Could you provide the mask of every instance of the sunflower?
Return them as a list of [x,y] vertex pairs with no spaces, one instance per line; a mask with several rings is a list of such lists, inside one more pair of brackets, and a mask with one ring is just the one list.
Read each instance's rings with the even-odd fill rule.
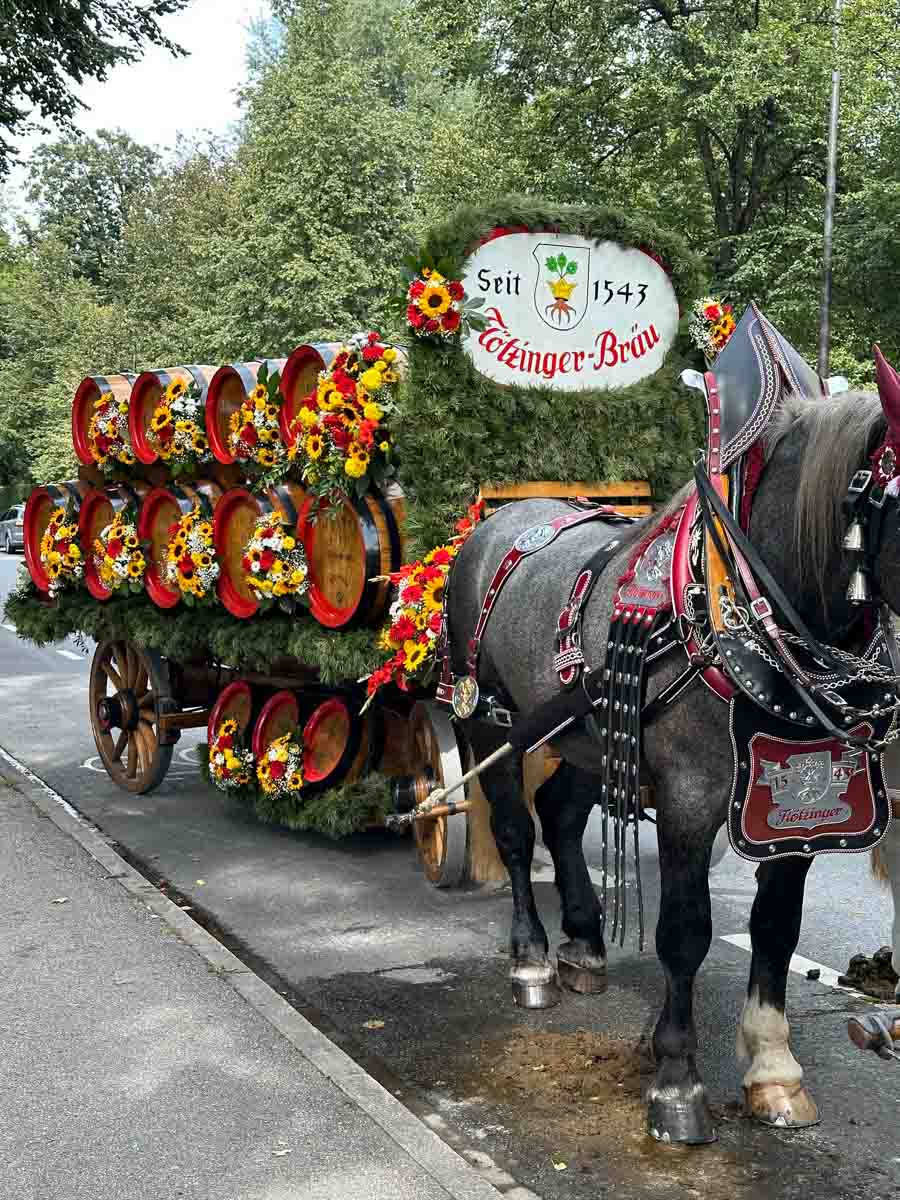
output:
[[71,543],[68,549],[68,557],[73,562],[77,562],[81,557],[81,551],[77,544]]
[[266,417],[270,420],[277,420],[279,413],[278,406],[268,404],[265,410]]
[[208,443],[204,435],[198,432],[193,435],[192,442],[193,449],[198,453],[204,453],[208,448]]
[[323,450],[323,444],[322,437],[318,434],[312,434],[306,440],[306,451],[309,457],[314,460],[320,458]]
[[424,600],[427,608],[431,611],[439,610],[442,606],[445,583],[445,576],[442,575],[431,580],[424,585]]
[[263,428],[258,431],[258,436],[259,440],[262,444],[267,445],[274,443],[277,438],[277,433],[273,430]]
[[299,791],[303,786],[304,781],[301,771],[295,771],[288,777],[288,785],[291,791]]
[[204,552],[199,555],[197,560],[200,567],[203,568],[210,566],[212,561],[211,554]]
[[128,577],[135,580],[140,578],[143,572],[143,562],[138,560],[133,560],[128,564],[127,571]]
[[259,450],[256,457],[259,464],[265,467],[270,467],[275,465],[275,454],[269,449],[264,448]]
[[219,735],[221,736],[237,733],[237,721],[232,718],[227,718],[222,723],[219,729]]
[[125,546],[129,549],[136,549],[139,544],[139,539],[135,533],[130,533],[125,538]]
[[161,409],[153,414],[151,421],[151,427],[156,433],[171,423],[171,415],[168,409]]
[[428,654],[428,646],[422,643],[407,640],[403,645],[404,657],[404,670],[409,673],[413,672],[421,666]]
[[170,382],[165,393],[166,399],[171,400],[176,400],[186,393],[187,389],[187,385],[181,379],[177,379]]
[[[451,307],[452,299],[447,288],[431,282],[423,291],[416,301],[418,308],[428,317],[436,317],[441,315]],[[432,274],[432,280],[438,277]]]
[[252,390],[249,395],[249,399],[259,408],[258,402],[259,400],[268,401],[268,390],[264,384],[258,383]]
[[210,522],[204,520],[198,527],[197,531],[200,536],[205,539],[212,537],[213,530]]

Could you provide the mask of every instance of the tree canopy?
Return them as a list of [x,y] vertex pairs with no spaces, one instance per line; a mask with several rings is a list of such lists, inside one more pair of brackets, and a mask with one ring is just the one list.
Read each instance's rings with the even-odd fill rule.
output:
[[8,136],[26,133],[35,116],[66,126],[82,105],[72,88],[89,79],[105,79],[112,66],[137,60],[146,44],[163,46],[175,55],[183,51],[162,33],[158,19],[187,7],[189,0],[42,0],[39,4],[23,0],[0,0],[0,124],[0,178],[7,172],[16,151]]
[[[615,0],[587,6],[580,0],[459,0],[450,7],[419,0],[279,0],[253,33],[242,100],[243,120],[234,141],[186,142],[165,157],[115,131],[77,139],[65,135],[30,158],[27,171],[35,207],[27,229],[0,243],[0,471],[47,478],[69,472],[68,405],[74,380],[86,372],[283,354],[303,339],[390,327],[400,262],[463,203],[486,204],[515,192],[544,200],[634,209],[681,234],[704,260],[712,286],[740,307],[752,298],[814,362],[821,255],[827,114],[832,64],[839,61],[843,76],[835,242],[832,370],[869,382],[871,341],[900,360],[900,120],[900,13],[894,0],[846,0],[838,28],[830,4],[801,0]],[[132,28],[143,43],[162,39],[156,21],[185,2],[23,5],[0,0],[0,54],[22,10],[88,10],[99,19],[140,9],[148,21]],[[138,54],[138,43],[84,18],[77,35]],[[52,21],[38,37],[25,22],[12,58],[46,51]],[[0,89],[0,132],[15,133],[22,117]],[[58,86],[71,79],[62,57]]]

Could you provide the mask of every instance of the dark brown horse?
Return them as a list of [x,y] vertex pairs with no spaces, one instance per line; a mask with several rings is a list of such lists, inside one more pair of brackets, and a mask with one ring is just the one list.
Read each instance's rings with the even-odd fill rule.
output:
[[[693,980],[711,945],[711,918],[708,873],[713,842],[725,819],[733,774],[727,706],[698,682],[645,730],[643,764],[655,792],[662,897],[655,944],[666,978],[666,1000],[652,1039],[657,1071],[647,1096],[649,1132],[661,1141],[697,1143],[714,1139],[715,1131],[695,1061],[697,1038],[693,1015]],[[755,497],[749,535],[758,553],[812,633],[823,643],[851,648],[858,645],[860,617],[845,598],[851,569],[841,545],[845,524],[841,506],[851,478],[890,434],[900,444],[900,418],[892,429],[875,394],[851,393],[814,404],[792,399],[776,416],[768,438],[765,467]],[[752,953],[748,993],[739,1028],[738,1050],[750,1060],[743,1084],[752,1115],[778,1127],[801,1127],[817,1121],[816,1107],[802,1085],[803,1070],[790,1051],[785,999],[788,965],[799,938],[804,888],[810,860],[797,857],[761,864],[750,922]],[[502,591],[481,645],[479,677],[483,691],[499,691],[524,714],[559,691],[552,655],[554,630],[573,580],[596,548],[597,532],[590,522],[572,529],[522,563]],[[553,742],[564,761],[535,797],[544,840],[554,860],[567,940],[559,950],[566,964],[578,966],[582,991],[605,971],[604,915],[587,871],[581,843],[588,816],[598,797],[599,750],[586,732],[573,732]],[[519,989],[549,987],[555,973],[529,881],[535,830],[522,798],[521,763],[508,758],[483,774],[497,845],[512,882],[511,977]],[[449,608],[454,673],[465,672],[465,649],[494,570],[518,534],[565,511],[560,502],[537,500],[508,505],[478,528],[461,552],[453,572]],[[587,663],[603,663],[615,586],[644,527],[631,529],[591,597],[582,629]],[[873,574],[880,595],[893,611],[900,611],[900,528],[894,511],[886,518]],[[470,721],[463,728],[478,761],[505,742],[505,730]],[[648,701],[673,680],[685,666],[673,656],[648,667]],[[900,858],[896,839],[891,854]]]

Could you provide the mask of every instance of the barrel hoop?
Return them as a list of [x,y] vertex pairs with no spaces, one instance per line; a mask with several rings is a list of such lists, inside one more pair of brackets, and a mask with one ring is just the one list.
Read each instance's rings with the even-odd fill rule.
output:
[[200,390],[201,394],[201,400],[205,401],[208,388],[208,383],[199,366],[193,365],[184,365],[182,369],[188,372]]
[[[325,779],[305,782],[303,792],[308,796],[318,794],[340,784],[352,765],[359,751],[365,726],[365,722],[356,713],[344,693],[333,693],[333,697],[345,701],[350,722],[350,729],[346,745],[333,771]],[[318,709],[310,715],[304,726],[304,740],[306,727]]]
[[[365,502],[365,497],[356,497],[353,502],[354,507],[361,517],[360,529],[365,555],[365,583],[353,623],[365,623],[370,619],[382,585],[370,581],[375,576],[381,574],[381,548],[376,528],[370,511]],[[382,508],[388,507],[382,501]]]
[[399,570],[402,564],[403,545],[401,532],[394,511],[387,499],[379,490],[375,489],[375,495],[379,498],[386,522],[390,541],[391,567],[392,572]]

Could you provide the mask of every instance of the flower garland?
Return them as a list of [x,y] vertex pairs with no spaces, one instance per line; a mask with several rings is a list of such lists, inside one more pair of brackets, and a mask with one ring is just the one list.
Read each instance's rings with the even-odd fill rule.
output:
[[694,303],[692,315],[689,324],[689,334],[693,343],[702,353],[707,365],[711,365],[725,347],[736,326],[732,306],[713,297],[704,297]]
[[297,602],[308,590],[308,570],[306,557],[302,546],[293,535],[283,529],[284,517],[280,510],[264,515],[258,519],[242,558],[242,566],[249,589],[264,610],[277,602],[286,611],[293,611]]
[[50,521],[42,537],[40,547],[40,562],[49,577],[49,596],[54,599],[62,590],[76,586],[83,579],[84,567],[81,550],[77,541],[77,523],[72,512],[57,506],[51,514]]
[[146,568],[146,561],[134,521],[128,518],[123,511],[114,516],[112,521],[101,530],[93,545],[94,563],[101,582],[110,591],[124,590],[133,593],[138,593],[142,590],[143,578]]
[[200,466],[210,463],[212,458],[205,430],[204,404],[200,388],[195,384],[188,385],[179,378],[169,383],[151,417],[150,430],[159,457],[167,463],[173,476],[194,471]]
[[485,320],[475,311],[484,305],[484,298],[479,297],[466,300],[465,290],[461,281],[447,278],[437,269],[422,267],[412,274],[406,293],[406,320],[409,331],[416,337],[437,346],[445,346],[471,330],[485,328]]
[[264,794],[284,798],[296,798],[305,783],[302,770],[303,748],[298,731],[287,733],[271,742],[261,756],[256,769],[257,778]]
[[392,440],[386,421],[394,407],[394,399],[400,377],[397,367],[398,350],[381,344],[378,333],[356,336],[336,355],[329,369],[320,373],[317,389],[304,399],[292,427],[297,460],[302,466],[302,479],[314,493],[336,500],[352,491],[358,496],[364,495],[372,481],[382,487],[395,471],[391,462]]
[[463,544],[483,517],[484,503],[480,501],[468,507],[466,515],[456,523],[456,537],[426,554],[422,560],[405,566],[390,576],[391,582],[397,586],[398,594],[390,609],[389,620],[379,638],[379,648],[391,653],[391,658],[369,676],[367,683],[368,704],[379,688],[392,681],[405,692],[414,684],[423,686],[428,683],[436,661],[436,645],[441,629],[444,588],[452,564]]
[[166,556],[165,579],[171,585],[178,588],[188,607],[198,603],[213,604],[216,600],[214,588],[220,573],[220,567],[215,557],[212,522],[204,517],[199,505],[195,504],[191,512],[184,515],[169,527],[169,543]]
[[102,468],[108,467],[111,463],[134,464],[135,458],[130,448],[128,426],[128,401],[117,401],[111,390],[100,394],[95,403],[88,429],[88,446],[95,463]]
[[280,435],[279,416],[283,398],[280,392],[280,374],[277,370],[269,374],[267,365],[263,363],[258,372],[256,385],[242,404],[240,410],[230,415],[228,448],[238,462],[243,464],[263,489],[282,481],[297,453],[296,445],[289,448],[284,445]]
[[227,717],[218,727],[212,744],[209,748],[209,775],[215,786],[225,792],[234,792],[249,787],[255,781],[255,761],[252,751],[244,748],[236,720]]

